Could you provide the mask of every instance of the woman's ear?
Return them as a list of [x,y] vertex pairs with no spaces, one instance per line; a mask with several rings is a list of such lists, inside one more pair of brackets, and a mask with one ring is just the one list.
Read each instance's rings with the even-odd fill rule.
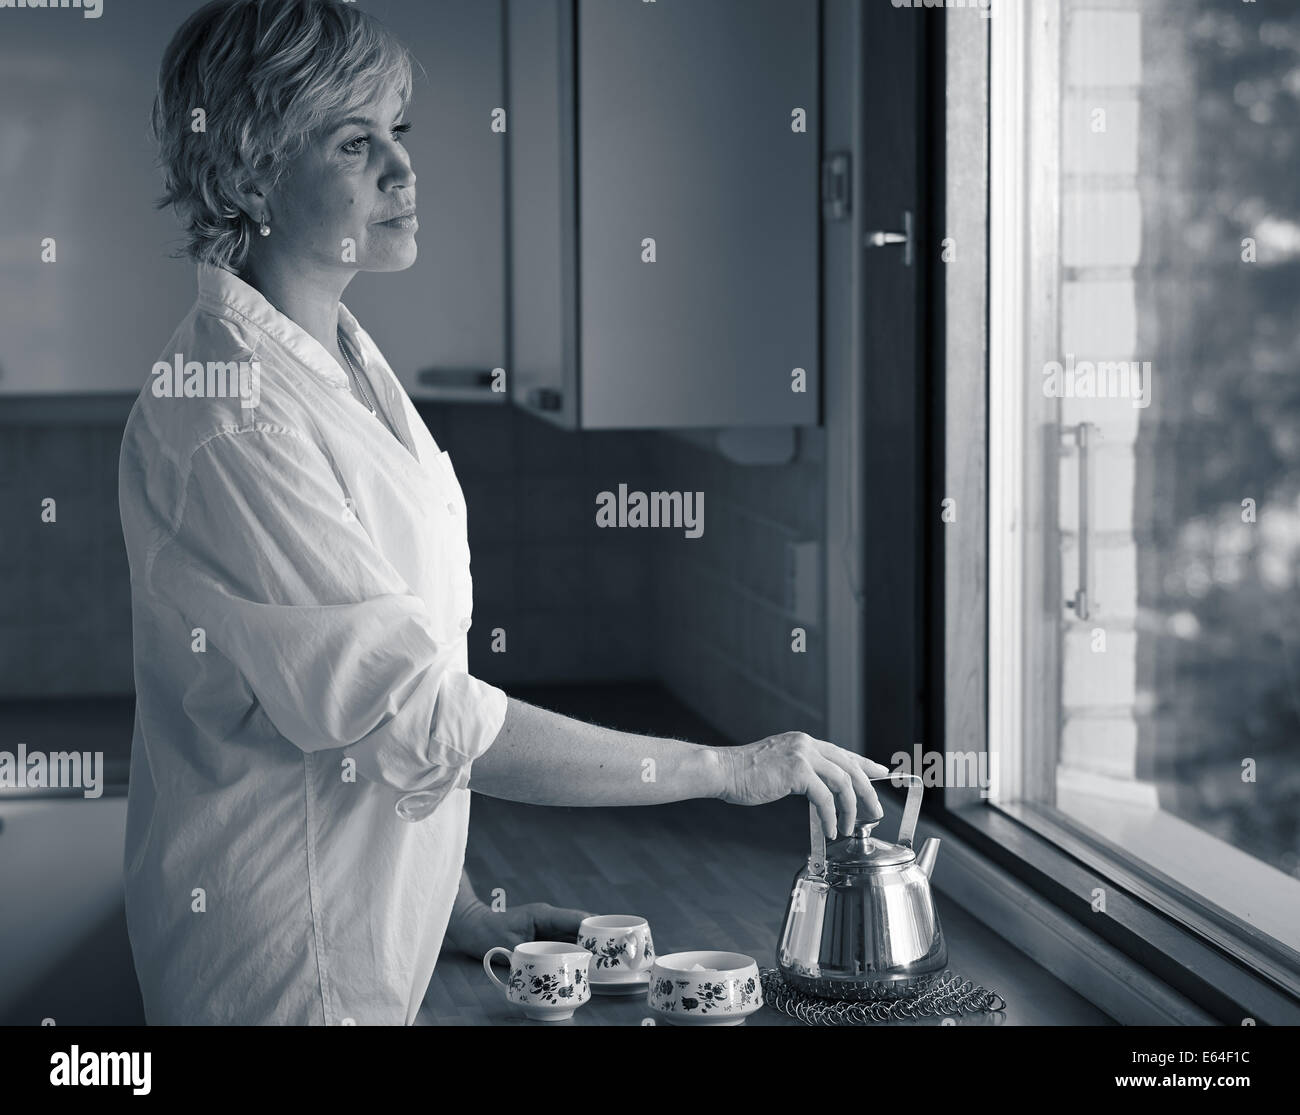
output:
[[245,170],[224,180],[222,184],[224,192],[254,223],[261,223],[270,217],[267,200],[259,185],[258,181]]

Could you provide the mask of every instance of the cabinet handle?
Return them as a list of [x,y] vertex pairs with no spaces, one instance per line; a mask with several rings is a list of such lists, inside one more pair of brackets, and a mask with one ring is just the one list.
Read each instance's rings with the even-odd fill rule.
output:
[[415,377],[421,386],[467,388],[484,388],[490,390],[493,379],[493,371],[473,368],[430,367],[420,370]]
[[913,216],[911,210],[903,210],[903,232],[875,230],[865,234],[865,245],[869,247],[882,247],[896,245],[903,245],[903,264],[908,267],[912,266],[913,256]]
[[536,409],[552,411],[561,409],[562,403],[562,395],[559,390],[551,388],[535,388],[529,390],[525,398],[528,405]]

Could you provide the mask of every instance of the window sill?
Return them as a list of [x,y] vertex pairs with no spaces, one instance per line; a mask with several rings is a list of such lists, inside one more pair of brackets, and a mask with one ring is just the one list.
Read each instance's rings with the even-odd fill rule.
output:
[[[1279,941],[1294,952],[1300,952],[1300,880],[1266,863],[1165,810],[1122,802],[1057,778],[1057,810],[1070,821],[1092,831],[1113,844],[1119,852],[1139,853],[1153,875],[1166,876],[1172,889],[1183,890],[1229,912],[1254,931]],[[1032,825],[1014,806],[1005,811]]]
[[[953,811],[936,811],[918,826],[918,841],[929,834],[949,838],[950,846],[940,856],[934,884],[1118,1021],[1127,1024],[1240,1024],[1300,1025],[1300,1000],[1253,968],[1226,954],[1174,919],[1130,894],[1110,876],[1079,860],[1018,821],[982,803]],[[1108,895],[1104,912],[1093,911],[1093,894],[1099,887]]]

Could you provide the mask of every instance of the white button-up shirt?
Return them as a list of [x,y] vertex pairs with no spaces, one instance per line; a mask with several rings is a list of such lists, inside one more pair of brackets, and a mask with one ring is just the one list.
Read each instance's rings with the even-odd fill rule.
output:
[[[414,1020],[431,977],[456,895],[467,835],[470,765],[495,739],[506,717],[506,693],[466,673],[472,592],[464,497],[447,454],[438,447],[371,338],[342,305],[340,323],[378,405],[388,412],[401,441],[352,397],[346,373],[319,343],[232,272],[200,264],[198,299],[164,352],[132,408],[120,456],[118,496],[131,573],[136,697],[125,851],[126,916],[148,1023],[409,1024]],[[251,374],[222,380],[207,369],[242,361]]]

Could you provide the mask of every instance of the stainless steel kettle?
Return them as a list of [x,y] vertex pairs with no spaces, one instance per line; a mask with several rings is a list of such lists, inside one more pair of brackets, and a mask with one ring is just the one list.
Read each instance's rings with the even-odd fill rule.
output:
[[871,832],[880,821],[855,824],[853,832],[828,846],[817,810],[810,804],[812,847],[807,866],[796,875],[786,911],[777,954],[779,971],[789,986],[822,998],[854,1000],[894,999],[923,992],[947,965],[947,948],[931,894],[930,879],[940,841],[927,839],[918,856],[911,847],[922,794],[921,777],[896,773],[875,780],[910,781],[897,845],[872,838]]

